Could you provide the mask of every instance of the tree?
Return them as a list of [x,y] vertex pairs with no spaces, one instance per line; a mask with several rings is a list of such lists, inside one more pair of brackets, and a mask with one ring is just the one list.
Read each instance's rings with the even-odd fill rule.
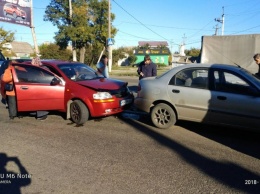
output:
[[[46,21],[51,21],[53,25],[57,26],[58,30],[55,37],[54,37],[58,45],[62,48],[66,48],[71,41],[73,46],[73,47],[77,48],[80,53],[80,61],[83,62],[86,60],[92,62],[98,58],[97,51],[101,52],[106,43],[107,36],[108,32],[108,0],[72,0],[72,16],[70,16],[69,3],[68,1],[58,0],[51,0],[50,4],[46,8],[44,19]],[[115,37],[116,29],[112,28],[111,31],[112,36]],[[88,51],[91,55],[86,59],[84,54]],[[112,22],[115,16],[111,13],[111,20]]]
[[[113,38],[117,32],[116,28],[112,27],[111,28],[111,37],[108,37],[108,0],[91,0],[89,4],[90,9],[89,14],[89,23],[91,23],[93,27],[93,32],[95,39],[92,40],[91,45],[88,45],[88,48],[93,50],[92,51],[88,57],[87,62],[88,60],[90,65],[91,64],[96,63],[102,50],[107,46],[106,45],[107,38]],[[115,18],[115,14],[111,13],[111,22],[110,20],[111,24]],[[104,54],[108,54],[106,48]]]
[[136,57],[133,53],[134,48],[132,47],[120,47],[114,50],[113,51],[113,56],[112,61],[113,59],[113,64],[117,64],[120,59],[123,59],[127,57],[127,59],[131,64],[135,62],[137,58]]
[[151,47],[147,42],[146,44],[140,47],[140,49],[149,49]]
[[6,43],[10,43],[13,42],[15,38],[14,37],[14,32],[9,31],[5,31],[1,26],[0,29],[0,50],[3,50],[2,53],[5,57],[11,57],[16,55],[14,53],[7,50],[2,46]]
[[71,60],[72,58],[72,54],[71,50],[66,49],[62,48],[61,48],[56,44],[52,43],[50,44],[43,44],[39,46],[39,49],[41,53],[41,58],[44,59],[54,59],[67,60]]
[[0,47],[1,51],[3,49],[3,45],[6,43],[10,43],[14,41],[15,37],[14,39],[14,32],[9,31],[5,31],[1,26],[0,28]]
[[128,50],[123,47],[120,47],[120,48],[113,50],[113,56],[112,61],[113,59],[112,63],[114,64],[118,64],[116,63],[121,59],[126,58],[126,53],[129,54],[127,51]]
[[132,56],[131,54],[128,58],[128,62],[129,60],[130,65],[133,65],[137,59],[137,57],[136,56],[132,54]]
[[185,53],[187,56],[198,57],[200,53],[200,49],[192,48],[189,50],[185,50]]

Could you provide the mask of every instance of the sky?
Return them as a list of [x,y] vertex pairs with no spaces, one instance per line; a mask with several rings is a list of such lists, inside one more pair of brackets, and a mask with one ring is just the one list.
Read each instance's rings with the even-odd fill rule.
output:
[[[179,51],[179,46],[184,44],[186,49],[195,48],[201,49],[201,36],[222,35],[231,35],[254,34],[260,34],[260,0],[110,0],[111,4],[111,11],[116,17],[112,24],[118,31],[114,39],[114,48],[118,48],[124,46],[138,46],[138,41],[167,41],[172,52]],[[46,7],[51,2],[48,0],[33,0],[33,22],[35,29],[37,44],[39,45],[45,42],[54,42],[53,38],[57,28],[47,21],[42,21]],[[16,41],[21,41],[28,42],[33,45],[33,41],[31,29],[25,26],[10,24],[2,21],[0,26],[6,30],[15,31],[15,37]]]

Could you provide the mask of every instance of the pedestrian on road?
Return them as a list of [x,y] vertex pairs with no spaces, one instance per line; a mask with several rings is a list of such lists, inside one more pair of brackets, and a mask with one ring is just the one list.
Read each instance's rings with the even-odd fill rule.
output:
[[144,60],[145,61],[143,61],[139,64],[137,72],[139,75],[139,80],[143,79],[141,78],[150,77],[157,76],[157,69],[156,64],[154,64],[151,60],[150,56],[149,55],[145,55]]
[[5,70],[2,76],[1,75],[1,80],[6,84],[4,85],[10,84],[12,87],[13,88],[9,90],[11,91],[7,91],[5,87],[5,93],[8,104],[9,116],[9,117],[12,121],[17,115],[16,95],[15,92],[13,79],[12,70],[12,62],[10,61],[8,61],[8,66]]
[[100,62],[96,65],[98,73],[102,74],[104,77],[109,78],[108,69],[108,65],[107,67],[108,63],[108,57],[106,55],[102,55]]

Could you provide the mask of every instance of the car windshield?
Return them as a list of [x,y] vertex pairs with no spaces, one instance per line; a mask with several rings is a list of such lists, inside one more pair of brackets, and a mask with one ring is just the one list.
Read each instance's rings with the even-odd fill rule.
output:
[[89,80],[102,78],[105,76],[96,73],[96,71],[92,68],[84,64],[78,63],[69,63],[67,64],[62,64],[58,66],[65,75],[70,79],[74,81],[78,81]]

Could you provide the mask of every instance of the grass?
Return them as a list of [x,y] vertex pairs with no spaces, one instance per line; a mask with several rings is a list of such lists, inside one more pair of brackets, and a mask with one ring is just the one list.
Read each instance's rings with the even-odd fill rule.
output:
[[[134,76],[138,77],[137,71],[137,67],[125,66],[113,66],[111,72],[109,73],[110,75],[123,76]],[[168,66],[166,67],[158,67],[157,70],[157,75],[160,75],[166,71],[170,69],[170,67]]]

